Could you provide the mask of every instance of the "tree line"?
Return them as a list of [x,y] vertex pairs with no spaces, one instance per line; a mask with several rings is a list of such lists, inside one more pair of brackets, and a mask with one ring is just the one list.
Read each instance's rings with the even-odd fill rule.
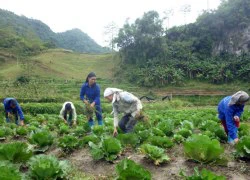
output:
[[[193,79],[211,82],[216,84],[221,83],[227,83],[236,80],[243,80],[249,82],[250,72],[250,43],[246,49],[241,48],[238,36],[229,37],[230,32],[238,32],[240,38],[240,32],[250,26],[250,1],[246,0],[228,0],[222,2],[217,10],[209,11],[204,11],[202,15],[198,17],[197,22],[169,29],[163,27],[163,20],[156,11],[151,11],[147,12],[140,18],[136,19],[133,23],[125,22],[124,26],[120,29],[117,37],[114,41],[119,50],[119,57],[121,60],[120,68],[117,74],[121,74],[125,76],[131,81],[143,86],[163,86],[169,84],[179,84],[188,79]],[[217,46],[221,44],[225,45],[220,50]],[[230,47],[234,48],[232,51]],[[237,51],[241,53],[234,53]]]

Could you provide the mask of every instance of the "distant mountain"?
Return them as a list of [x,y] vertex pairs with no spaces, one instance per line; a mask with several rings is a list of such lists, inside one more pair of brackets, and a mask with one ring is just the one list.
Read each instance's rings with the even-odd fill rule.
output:
[[79,29],[73,29],[68,31],[60,33],[57,33],[57,40],[56,45],[59,47],[67,49],[70,49],[77,52],[90,52],[88,53],[94,52],[96,53],[105,52],[106,50],[102,48],[91,38],[85,33],[83,32]]
[[0,48],[8,49],[17,53],[27,54],[31,54],[39,51],[45,48],[54,48],[54,47],[67,49],[82,53],[103,53],[109,51],[105,48],[104,48],[99,45],[91,38],[85,33],[78,29],[75,29],[60,33],[56,33],[51,30],[49,26],[38,20],[28,18],[24,16],[19,16],[9,11],[4,10],[0,9]]

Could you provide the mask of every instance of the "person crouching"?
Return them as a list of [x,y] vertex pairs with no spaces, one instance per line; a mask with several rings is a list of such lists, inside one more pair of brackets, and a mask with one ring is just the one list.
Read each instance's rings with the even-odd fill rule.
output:
[[[110,102],[112,102],[114,117],[114,129],[113,134],[115,137],[118,133],[117,128],[119,127],[124,133],[128,133],[132,132],[134,127],[137,123],[136,116],[139,116],[142,106],[141,102],[137,97],[130,93],[116,88],[106,88],[104,92],[104,97]],[[119,122],[118,115],[120,113],[124,113],[124,115],[120,121]]]
[[64,120],[65,123],[69,125],[69,126],[76,125],[76,119],[77,117],[76,110],[72,102],[65,102],[63,105],[61,110],[60,113],[59,117]]

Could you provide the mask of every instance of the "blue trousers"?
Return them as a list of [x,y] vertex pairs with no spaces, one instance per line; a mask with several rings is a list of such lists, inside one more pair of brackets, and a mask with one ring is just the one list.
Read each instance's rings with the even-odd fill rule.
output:
[[[98,125],[103,125],[102,115],[102,111],[101,106],[100,104],[96,104],[95,107],[96,111],[95,112],[98,123]],[[91,117],[88,121],[89,126],[92,127],[94,125],[94,121]]]
[[133,129],[137,122],[134,118],[134,117],[131,116],[131,114],[126,114],[126,115],[122,117],[123,118],[119,121],[118,125],[121,130],[125,133],[129,133],[133,131]]

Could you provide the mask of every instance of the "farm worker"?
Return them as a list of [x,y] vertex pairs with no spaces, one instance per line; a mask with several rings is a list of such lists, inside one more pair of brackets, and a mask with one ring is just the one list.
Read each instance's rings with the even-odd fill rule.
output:
[[[93,109],[91,110],[95,111],[96,117],[98,121],[98,125],[103,125],[102,116],[102,112],[100,98],[100,88],[98,84],[96,82],[96,76],[94,72],[90,72],[86,78],[86,80],[81,87],[80,98],[83,102],[85,105],[86,109]],[[92,115],[94,113],[89,113],[91,114],[87,114],[88,123],[91,128],[94,124],[94,121]]]
[[8,123],[10,122],[10,118],[12,115],[15,116],[15,122],[18,126],[19,125],[18,118],[19,120],[18,115],[20,116],[20,125],[24,126],[24,116],[21,108],[19,104],[15,98],[5,98],[3,102],[5,110],[6,122]]
[[[110,102],[112,102],[114,117],[114,130],[113,135],[115,136],[118,134],[117,129],[118,126],[124,133],[127,133],[132,132],[134,127],[137,121],[135,117],[139,116],[142,106],[141,102],[137,97],[130,93],[116,88],[106,88],[104,92],[104,97]],[[118,123],[118,114],[120,113],[124,113],[124,115],[120,121]]]
[[234,144],[238,142],[238,137],[237,133],[239,125],[240,119],[240,117],[244,109],[244,107],[245,103],[249,100],[249,96],[246,92],[242,91],[238,91],[238,92],[232,95],[233,96],[228,96],[222,99],[219,104],[218,107],[219,119],[220,119],[226,133],[228,137],[228,141],[230,144]]
[[76,119],[77,117],[76,110],[72,102],[65,102],[63,105],[61,110],[60,113],[59,117],[63,119],[65,123],[69,125],[69,126],[76,125]]

